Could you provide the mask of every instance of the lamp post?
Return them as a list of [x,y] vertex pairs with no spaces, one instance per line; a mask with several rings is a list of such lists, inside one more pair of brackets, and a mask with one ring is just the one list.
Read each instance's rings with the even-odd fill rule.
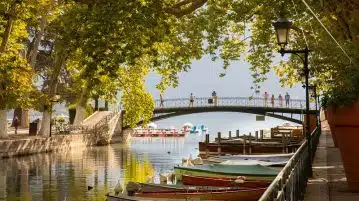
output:
[[[286,53],[294,54],[300,57],[303,62],[304,66],[305,85],[306,101],[306,130],[305,128],[306,133],[306,137],[308,146],[308,176],[311,177],[312,175],[312,159],[311,134],[309,128],[310,128],[309,107],[309,75],[308,58],[310,50],[306,46],[304,49],[296,50],[289,50],[284,48],[288,44],[289,38],[290,29],[292,28],[292,22],[291,22],[284,18],[280,18],[275,22],[273,24],[276,32],[277,42],[281,47],[279,51],[283,57]],[[300,56],[303,55],[304,57]]]
[[316,85],[311,85],[313,86],[309,86],[309,89],[312,96],[315,100],[315,108],[317,113],[316,114],[317,120],[316,124],[317,122],[317,126],[320,130],[321,129],[320,114],[320,107],[319,94],[317,93],[317,89]]
[[52,114],[53,104],[58,102],[59,98],[60,100],[60,95],[55,95],[50,101],[51,105],[50,112],[50,128],[49,137],[53,136],[52,135]]
[[309,92],[313,99],[314,97],[315,101],[315,108],[317,112],[316,114],[318,119],[318,105],[319,105],[317,101],[317,96],[316,85],[310,85],[309,88]]

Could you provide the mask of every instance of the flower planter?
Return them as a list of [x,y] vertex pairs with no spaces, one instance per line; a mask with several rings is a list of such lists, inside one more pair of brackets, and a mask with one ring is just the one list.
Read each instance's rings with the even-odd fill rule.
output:
[[338,147],[338,142],[335,132],[334,113],[333,115],[334,109],[334,107],[333,106],[329,106],[327,110],[326,109],[325,114],[326,120],[327,120],[330,127],[331,134],[334,142],[334,145],[337,149]]
[[355,102],[355,103],[349,106],[344,107],[340,108],[332,108],[332,123],[335,127],[334,128],[335,137],[336,137],[341,154],[343,162],[348,184],[350,190],[354,192],[359,192],[359,160],[357,159],[359,155],[359,102]]

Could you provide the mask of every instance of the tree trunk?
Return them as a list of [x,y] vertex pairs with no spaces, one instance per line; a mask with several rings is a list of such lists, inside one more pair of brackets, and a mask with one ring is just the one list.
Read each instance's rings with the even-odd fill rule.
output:
[[95,111],[97,111],[99,110],[99,98],[96,97],[95,100],[95,109],[94,107]]
[[[62,68],[63,68],[65,64],[66,58],[65,59],[66,52],[61,51],[56,54],[55,65],[55,67],[52,73],[50,78],[50,82],[48,90],[48,97],[51,98],[55,96],[58,81],[58,77]],[[43,116],[41,127],[39,133],[39,135],[44,135],[48,136],[49,134],[50,128],[50,120],[52,108],[51,109],[48,105],[44,107]]]
[[6,108],[2,108],[1,110],[0,108],[0,138],[7,137],[7,110]]
[[15,118],[17,118],[21,123],[22,119],[22,110],[21,108],[17,108],[14,110],[13,117],[13,118],[11,126],[14,127],[15,125]]
[[29,110],[27,109],[23,109],[22,112],[22,114],[21,127],[26,128],[30,127],[29,126],[29,122],[30,124],[29,119]]
[[47,18],[46,14],[41,18],[40,23],[40,28],[36,34],[34,40],[35,40],[33,48],[31,51],[28,59],[29,63],[34,70],[35,66],[38,53],[39,46],[43,35],[47,20]]
[[74,125],[78,125],[82,124],[83,120],[85,119],[86,111],[86,106],[84,106],[78,103],[76,107],[76,113],[74,121],[73,125],[74,123]]
[[41,122],[41,126],[39,131],[39,135],[44,135],[48,136],[50,132],[50,125],[51,113],[49,109],[45,109],[43,113],[43,117]]
[[1,54],[6,51],[6,47],[8,43],[9,38],[11,33],[14,19],[13,13],[15,13],[16,4],[18,3],[13,3],[11,6],[7,15],[8,17],[8,19],[6,23],[5,30],[2,37],[2,42],[0,48],[0,54]]
[[[44,31],[47,21],[47,14],[45,14],[41,17],[40,22],[40,28],[37,32],[33,40],[34,40],[33,45],[34,43],[32,50],[31,49],[27,59],[29,63],[33,70],[34,72],[35,70],[35,66],[37,59],[38,51],[42,37],[44,33]],[[21,114],[17,116],[20,121],[21,128],[22,127],[27,128],[29,125],[29,111],[21,108],[16,108],[15,111],[19,111],[19,114]],[[14,124],[14,120],[17,114],[17,113],[14,112],[13,120],[12,125]]]
[[[12,14],[14,13],[16,7],[16,3],[13,3],[10,8],[9,10],[8,19],[6,23],[5,30],[2,36],[2,41],[0,47],[0,56],[4,51],[5,53],[6,49],[9,39],[12,29],[13,22],[14,18]],[[7,113],[6,102],[3,100],[1,100],[2,105],[0,107],[0,138],[8,136],[7,135],[7,123],[8,125],[7,118]],[[4,85],[4,83],[0,83],[0,86]]]
[[76,109],[76,113],[74,123],[72,124],[77,125],[83,124],[82,123],[85,118],[86,112],[86,107],[89,95],[90,87],[91,85],[88,83],[83,90],[79,99],[77,103]]

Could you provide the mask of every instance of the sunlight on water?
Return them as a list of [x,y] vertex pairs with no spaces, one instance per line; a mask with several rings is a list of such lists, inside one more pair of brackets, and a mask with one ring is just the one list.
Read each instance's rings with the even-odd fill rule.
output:
[[[174,165],[180,164],[183,157],[187,157],[191,154],[194,158],[198,153],[198,141],[202,140],[203,136],[195,135],[190,135],[185,138],[133,138],[128,145],[123,145],[117,144],[104,147],[99,147],[77,148],[70,152],[60,153],[37,154],[37,155],[0,160],[1,164],[0,175],[0,200],[17,201],[47,201],[51,200],[70,201],[101,201],[105,200],[105,193],[112,191],[119,180],[123,187],[130,181],[146,182],[149,181],[159,182],[159,173],[171,171]],[[95,187],[88,191],[88,186]]]
[[[0,201],[6,200],[13,201],[104,201],[106,192],[111,192],[119,180],[123,187],[130,181],[139,181],[143,182],[152,181],[159,184],[159,174],[165,172],[172,171],[174,166],[181,164],[182,158],[191,156],[195,157],[199,154],[198,146],[198,142],[204,140],[204,135],[189,134],[184,138],[132,138],[130,142],[126,145],[116,144],[104,147],[98,147],[76,148],[68,152],[48,153],[0,160]],[[188,121],[195,124],[203,124],[209,127],[212,139],[215,139],[217,131],[223,131],[222,136],[226,136],[230,129],[234,135],[236,129],[240,127],[241,131],[252,130],[262,128],[268,128],[284,122],[282,121],[269,118],[264,122],[254,122],[255,115],[229,114],[222,115],[216,114],[206,115],[194,115],[185,117],[181,117],[157,122],[162,127],[169,127],[173,125],[178,128],[184,123]],[[88,190],[88,186],[94,187],[92,190]],[[210,130],[216,128],[215,133]]]

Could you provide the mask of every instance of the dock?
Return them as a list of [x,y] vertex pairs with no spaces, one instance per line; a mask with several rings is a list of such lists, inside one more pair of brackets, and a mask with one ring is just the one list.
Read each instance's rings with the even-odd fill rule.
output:
[[221,132],[218,132],[217,137],[214,142],[209,142],[209,134],[207,134],[204,142],[199,142],[199,149],[201,157],[204,157],[209,154],[249,154],[247,155],[256,154],[264,154],[268,153],[272,154],[277,153],[293,153],[299,148],[302,143],[304,139],[301,131],[299,133],[300,127],[276,127],[271,129],[270,138],[264,138],[264,130],[256,131],[252,134],[251,132],[247,135],[239,135],[239,130],[236,131],[236,134],[233,138],[230,130],[227,138],[222,138]]

